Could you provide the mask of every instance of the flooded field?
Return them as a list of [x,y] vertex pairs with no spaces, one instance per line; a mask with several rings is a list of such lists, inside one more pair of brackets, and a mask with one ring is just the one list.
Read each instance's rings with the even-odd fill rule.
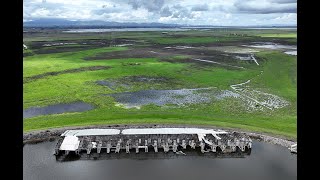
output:
[[[68,29],[31,29],[24,31],[23,85],[24,106],[31,109],[24,109],[24,129],[29,131],[47,127],[57,126],[61,127],[79,125],[118,123],[126,124],[135,123],[156,123],[224,125],[240,128],[248,128],[254,130],[296,137],[296,71],[297,61],[294,51],[297,51],[295,30],[278,29],[244,29],[240,28],[206,29],[146,28],[136,29],[118,28],[120,29],[74,29],[74,31],[63,32]],[[73,109],[66,105],[59,108],[55,106],[56,102],[65,102],[66,98],[72,103],[82,99],[96,105],[94,111],[88,111],[93,108],[90,104]],[[54,107],[41,107],[44,101]],[[59,121],[56,115],[48,116],[40,116],[46,114],[59,114]]]
[[130,154],[124,158],[123,153],[117,154],[118,158],[95,160],[78,160],[63,162],[58,162],[53,154],[56,141],[33,144],[26,144],[23,149],[23,176],[25,180],[54,180],[58,179],[62,180],[71,178],[80,180],[95,179],[117,180],[128,179],[152,179],[156,180],[169,179],[177,179],[192,180],[200,178],[209,179],[214,178],[228,180],[240,179],[255,180],[259,179],[262,180],[290,180],[297,179],[297,156],[290,153],[288,149],[281,146],[273,145],[257,141],[253,141],[253,147],[250,155],[240,158],[209,158],[200,154],[190,155],[182,155],[172,154],[169,159],[165,156],[161,157],[161,151],[158,158],[143,157],[143,153],[139,154],[141,158],[134,158],[135,154]]
[[213,97],[214,99],[214,94],[219,93],[213,88],[204,88],[200,89],[190,89],[168,90],[144,90],[133,92],[128,92],[111,94],[107,95],[116,99],[116,101],[122,104],[126,107],[135,107],[150,104],[160,105],[171,104],[180,105],[200,103],[210,102]]
[[93,109],[94,108],[92,105],[82,102],[73,102],[75,103],[64,104],[60,104],[52,105],[44,107],[32,107],[24,110],[23,113],[23,118],[29,118],[42,115],[59,114],[65,113],[68,112],[81,112]]
[[140,32],[147,31],[186,31],[190,29],[182,28],[109,28],[107,29],[76,29],[71,29],[67,31],[63,31],[65,32],[72,33],[79,33],[96,32],[123,32],[138,31],[136,32],[142,31]]

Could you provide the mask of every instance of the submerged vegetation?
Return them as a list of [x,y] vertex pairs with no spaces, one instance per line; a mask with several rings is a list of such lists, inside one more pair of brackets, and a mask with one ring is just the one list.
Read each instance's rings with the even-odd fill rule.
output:
[[[68,112],[59,114],[41,115],[24,119],[24,131],[29,131],[59,127],[107,124],[140,124],[138,123],[208,125],[262,132],[296,138],[297,102],[297,61],[296,56],[285,54],[283,49],[272,49],[248,47],[244,46],[257,42],[263,42],[287,45],[294,45],[297,32],[289,30],[216,30],[196,31],[170,32],[166,34],[159,32],[122,32],[88,33],[56,33],[56,31],[44,30],[33,33],[24,32],[24,43],[28,46],[28,50],[24,50],[23,66],[24,70],[23,75],[24,80],[23,89],[24,109],[81,101],[93,105],[94,109],[81,112]],[[221,96],[200,103],[162,104],[152,103],[128,107],[109,94],[136,92],[143,92],[147,90],[170,90],[191,89],[212,88]],[[245,56],[254,56],[258,63],[252,60],[240,60],[235,57],[240,55]],[[43,45],[62,42],[68,44],[48,47]],[[173,98],[184,100],[186,95],[176,94]],[[195,95],[208,92],[194,91]],[[197,98],[201,97],[191,95],[187,98]],[[154,98],[146,96],[148,100]],[[47,38],[43,39],[44,33]]]

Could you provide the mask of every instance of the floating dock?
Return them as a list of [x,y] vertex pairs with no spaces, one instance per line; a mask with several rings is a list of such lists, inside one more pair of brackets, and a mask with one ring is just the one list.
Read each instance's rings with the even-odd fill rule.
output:
[[225,131],[220,130],[193,128],[138,128],[136,129],[94,129],[72,130],[68,130],[63,133],[57,143],[55,149],[55,156],[61,156],[76,155],[76,156],[105,153],[108,154],[118,154],[123,153],[127,154],[152,153],[154,154],[160,152],[166,153],[171,152],[181,155],[187,155],[185,152],[189,149],[201,152],[202,154],[213,153],[220,153],[225,154],[239,152],[246,152],[251,151],[252,145],[252,141],[248,135],[234,132],[230,133]]

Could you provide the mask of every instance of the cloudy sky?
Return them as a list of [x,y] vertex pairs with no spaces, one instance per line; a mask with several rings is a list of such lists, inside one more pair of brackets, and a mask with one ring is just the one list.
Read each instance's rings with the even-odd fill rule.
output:
[[105,21],[149,23],[151,22],[199,25],[222,25],[226,26],[235,25],[274,25],[278,24],[285,25],[296,25],[297,21],[297,0],[23,0],[23,20],[28,21],[41,18],[61,18],[69,20],[101,20]]

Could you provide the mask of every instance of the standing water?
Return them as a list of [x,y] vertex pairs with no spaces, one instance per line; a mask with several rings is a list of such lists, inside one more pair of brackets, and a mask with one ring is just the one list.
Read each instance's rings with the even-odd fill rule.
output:
[[[175,158],[165,159],[144,158],[143,160],[139,159],[130,158],[87,160],[78,160],[62,162],[56,160],[53,154],[56,141],[52,142],[47,142],[36,144],[28,144],[23,147],[23,175],[25,180],[56,180],[75,179],[79,180],[96,179],[112,180],[133,179],[137,179],[141,180],[148,179],[156,180],[171,179],[181,179],[185,180],[206,179],[232,180],[236,179],[257,180],[290,180],[297,179],[297,156],[290,153],[288,149],[284,147],[256,141],[253,141],[253,147],[250,155],[243,158],[210,158],[203,156],[188,156],[176,155]],[[135,156],[134,152],[129,156]]]

